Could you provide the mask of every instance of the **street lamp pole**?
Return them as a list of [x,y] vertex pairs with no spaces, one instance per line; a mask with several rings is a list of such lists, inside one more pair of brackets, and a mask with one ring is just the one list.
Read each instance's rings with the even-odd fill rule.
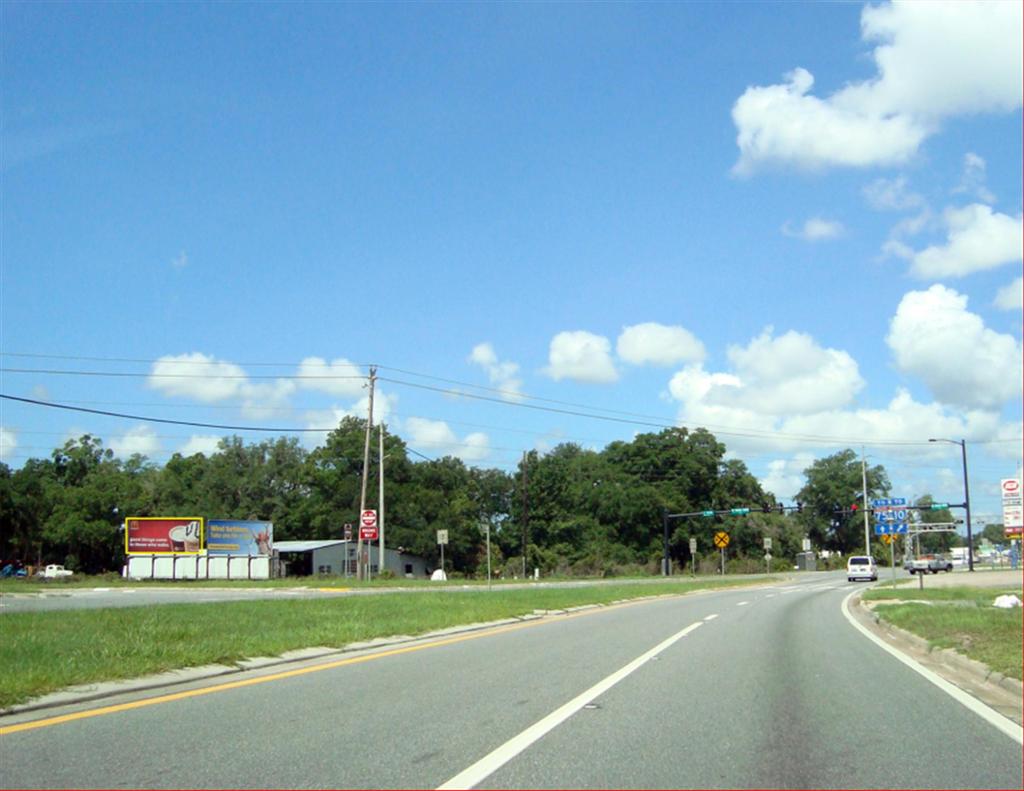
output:
[[960,441],[938,438],[930,438],[928,442],[946,442],[952,444],[960,445],[962,453],[962,463],[965,497],[965,516],[967,527],[968,553],[968,570],[974,572],[973,553],[973,538],[970,507],[967,460],[966,451],[966,439],[961,439]]

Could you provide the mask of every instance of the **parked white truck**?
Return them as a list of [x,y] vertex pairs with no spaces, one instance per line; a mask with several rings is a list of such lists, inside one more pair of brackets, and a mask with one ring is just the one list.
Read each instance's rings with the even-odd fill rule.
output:
[[65,577],[69,577],[73,575],[73,571],[65,569],[63,565],[55,564],[51,564],[46,566],[44,570],[40,574],[43,578],[50,579]]

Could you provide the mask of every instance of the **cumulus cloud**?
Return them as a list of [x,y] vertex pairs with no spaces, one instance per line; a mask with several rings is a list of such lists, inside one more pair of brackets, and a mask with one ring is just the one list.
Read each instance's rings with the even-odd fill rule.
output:
[[460,439],[446,422],[414,417],[406,419],[404,426],[408,445],[427,455],[448,456],[455,456],[467,462],[480,461],[490,454],[489,440],[486,434],[478,432],[471,433]]
[[1024,278],[1019,277],[1011,283],[999,290],[994,302],[995,306],[1004,310],[1021,310],[1024,305],[1024,299],[1021,298],[1024,293]]
[[254,383],[240,366],[199,353],[165,356],[154,362],[146,386],[171,397],[193,398],[208,404],[231,400],[239,401],[243,415],[251,419],[265,418],[286,405],[295,388],[294,382],[284,379],[268,382]]
[[619,377],[610,353],[611,345],[607,338],[584,331],[565,331],[557,334],[551,341],[549,351],[549,365],[544,371],[548,376],[557,381],[565,379],[588,383],[609,383],[617,381]]
[[17,438],[15,432],[5,427],[0,426],[0,461],[8,462],[13,457],[18,445]]
[[882,211],[902,211],[918,208],[924,205],[924,198],[919,194],[909,189],[907,179],[904,175],[892,179],[880,178],[875,180],[863,188],[862,193],[870,206],[874,209]]
[[787,222],[781,229],[784,235],[812,242],[838,238],[845,234],[845,228],[841,222],[816,217],[806,220],[802,226],[795,229]]
[[359,366],[344,358],[338,358],[329,362],[319,357],[308,357],[301,361],[297,374],[299,378],[298,385],[301,389],[318,391],[337,396],[359,396],[367,382],[367,377]]
[[967,194],[985,203],[995,203],[995,197],[988,189],[986,185],[986,173],[987,165],[983,158],[972,152],[965,154],[963,172],[960,184],[953,190],[953,194]]
[[960,209],[948,208],[943,216],[948,236],[945,244],[932,246],[912,255],[911,274],[928,279],[963,276],[1021,260],[1022,256],[1022,235],[1024,231],[1024,216],[1013,217],[993,211],[991,207],[983,204],[973,204]]
[[126,459],[136,454],[148,457],[152,456],[161,450],[161,443],[153,428],[145,425],[138,425],[128,430],[125,434],[112,438],[109,442],[109,447],[118,458]]
[[987,328],[979,316],[967,310],[967,297],[942,285],[935,285],[926,291],[912,291],[903,297],[891,322],[886,340],[893,353],[897,367],[903,372],[918,377],[942,403],[968,408],[997,409],[1007,401],[1020,395],[1022,375],[1022,346],[1013,336],[997,333]]
[[206,456],[210,456],[218,452],[221,437],[214,435],[192,435],[176,452],[183,456],[188,457],[200,453]]
[[483,368],[486,373],[491,384],[497,389],[501,391],[502,398],[509,401],[522,401],[522,380],[518,377],[519,364],[508,361],[500,361],[491,343],[484,342],[476,345],[469,356],[468,361]]
[[649,322],[625,327],[617,340],[616,349],[618,356],[627,363],[638,365],[668,366],[686,362],[699,362],[705,358],[705,349],[703,343],[682,326],[670,326]]
[[770,327],[744,347],[731,346],[727,353],[735,372],[727,374],[709,374],[694,365],[677,374],[670,383],[670,393],[685,403],[700,403],[703,408],[719,408],[743,412],[746,425],[771,425],[760,419],[820,411],[844,405],[851,401],[864,384],[855,361],[846,352],[821,347],[810,336],[792,331],[776,337]]
[[767,466],[765,475],[758,479],[764,491],[773,493],[777,499],[791,500],[806,482],[805,470],[812,465],[815,459],[814,454],[803,452],[786,459],[778,459],[770,461]]
[[850,84],[823,99],[810,94],[814,76],[801,67],[786,75],[784,84],[749,87],[732,108],[741,157],[733,171],[745,175],[761,164],[771,162],[802,167],[897,165],[908,161],[945,118],[971,113],[1011,111],[1021,106],[1022,82],[1021,3],[995,2],[960,3],[940,2],[896,2],[864,7],[861,17],[861,39],[876,45],[872,53],[877,73],[872,79]]

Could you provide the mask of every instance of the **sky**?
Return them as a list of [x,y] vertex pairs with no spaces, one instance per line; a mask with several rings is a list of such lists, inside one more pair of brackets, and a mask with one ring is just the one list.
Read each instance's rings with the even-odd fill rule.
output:
[[791,502],[812,462],[846,448],[887,469],[896,496],[963,502],[962,440],[966,441],[974,527],[1001,520],[999,480],[1022,474],[1022,6],[1019,2],[745,3],[21,3],[0,4],[0,460],[15,468],[89,432],[124,459],[137,452],[160,464],[176,453],[213,452],[224,435],[255,442],[284,435],[314,449],[345,415],[367,416],[369,367],[376,366],[374,417],[407,443],[414,460],[455,455],[472,466],[513,471],[526,450],[548,451],[564,441],[592,449],[672,425],[709,428],[780,500]]

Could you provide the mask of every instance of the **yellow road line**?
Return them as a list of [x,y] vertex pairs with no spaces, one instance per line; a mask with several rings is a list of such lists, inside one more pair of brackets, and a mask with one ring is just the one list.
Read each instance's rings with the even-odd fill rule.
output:
[[[203,688],[178,692],[126,703],[118,704],[1,727],[0,736],[57,725],[69,722],[151,706],[270,682],[422,650],[450,645],[518,630],[547,622],[539,619],[479,631],[411,646],[406,646],[355,657],[351,657],[318,665],[279,672],[269,675],[229,682]],[[651,599],[641,599],[583,611],[567,613],[563,617],[572,618],[620,607],[641,603]]]

